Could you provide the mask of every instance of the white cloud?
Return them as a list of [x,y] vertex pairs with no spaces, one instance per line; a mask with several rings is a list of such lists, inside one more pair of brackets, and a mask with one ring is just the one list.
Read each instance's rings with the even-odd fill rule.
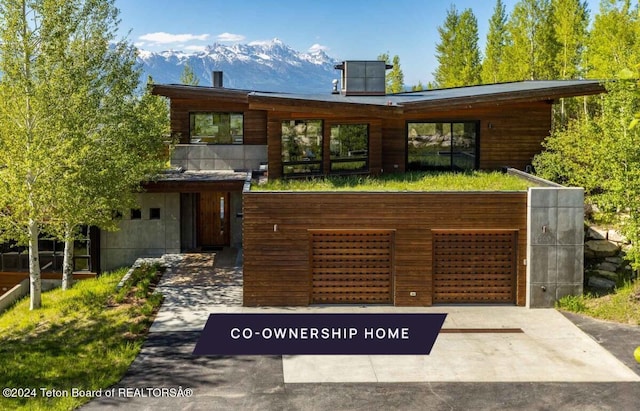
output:
[[192,41],[203,41],[207,40],[211,36],[208,34],[174,34],[163,32],[157,32],[145,34],[139,37],[139,39],[150,43],[154,45],[182,43]]
[[226,32],[218,35],[216,37],[217,40],[223,42],[237,42],[241,41],[245,39],[245,36],[238,34],[234,34]]
[[197,52],[201,52],[205,51],[206,47],[207,46],[201,45],[203,46],[197,45],[188,45],[190,46],[185,46],[184,49],[186,51]]
[[325,52],[329,50],[329,47],[321,45],[316,43],[311,46],[308,51],[310,52],[323,51]]

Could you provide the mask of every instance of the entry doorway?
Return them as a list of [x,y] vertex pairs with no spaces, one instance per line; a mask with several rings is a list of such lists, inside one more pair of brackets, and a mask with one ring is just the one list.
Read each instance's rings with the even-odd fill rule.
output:
[[230,246],[230,220],[229,216],[230,210],[230,197],[229,192],[202,192],[198,194],[197,205],[197,246],[201,248]]

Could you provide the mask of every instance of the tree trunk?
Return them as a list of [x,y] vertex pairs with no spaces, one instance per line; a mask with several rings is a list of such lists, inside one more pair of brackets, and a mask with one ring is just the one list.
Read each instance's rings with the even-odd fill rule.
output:
[[65,290],[69,289],[73,284],[73,253],[74,241],[72,235],[72,230],[66,225],[65,232],[65,241],[63,259],[62,285],[62,289]]
[[29,242],[28,246],[29,250],[29,262],[30,284],[30,310],[38,309],[41,308],[41,290],[42,292],[41,278],[38,241],[39,237],[39,229],[35,221],[30,220],[28,225],[29,235]]

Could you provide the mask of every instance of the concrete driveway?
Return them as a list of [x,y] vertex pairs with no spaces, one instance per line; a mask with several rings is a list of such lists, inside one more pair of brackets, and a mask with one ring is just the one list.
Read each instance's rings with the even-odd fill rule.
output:
[[[165,295],[165,301],[152,327],[147,343],[123,379],[116,387],[121,395],[96,399],[83,408],[89,410],[116,409],[183,410],[242,409],[291,410],[452,409],[534,409],[635,410],[640,402],[640,365],[633,360],[632,351],[640,342],[640,327],[626,326],[599,321],[546,309],[536,310],[505,306],[457,306],[418,308],[332,306],[296,308],[247,308],[241,306],[241,274],[234,255],[220,254],[215,269],[202,255],[198,263],[177,256],[159,288]],[[285,356],[193,357],[191,353],[209,314],[218,312],[448,312],[447,319],[430,356]],[[133,389],[159,388],[190,388],[190,396],[168,396],[157,390],[147,390],[148,396],[136,396]],[[460,332],[472,328],[475,332]]]

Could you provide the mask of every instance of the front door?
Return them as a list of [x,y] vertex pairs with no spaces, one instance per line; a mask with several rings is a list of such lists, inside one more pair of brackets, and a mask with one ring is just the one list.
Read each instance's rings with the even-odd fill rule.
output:
[[213,247],[228,246],[230,242],[229,228],[230,224],[229,212],[230,208],[229,203],[229,192],[202,192],[199,194],[198,207],[197,236],[199,247]]

